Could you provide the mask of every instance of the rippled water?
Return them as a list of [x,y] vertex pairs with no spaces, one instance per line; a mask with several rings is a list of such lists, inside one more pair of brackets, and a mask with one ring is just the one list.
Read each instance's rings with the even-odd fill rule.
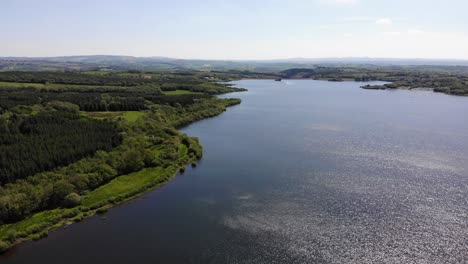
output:
[[5,263],[171,263],[468,263],[468,98],[418,91],[374,91],[359,89],[360,83],[349,82],[339,83],[305,80],[290,80],[279,82],[268,80],[244,80],[235,83],[241,87],[249,88],[249,92],[225,96],[243,98],[243,104],[231,108],[221,116],[196,123],[183,130],[190,135],[199,137],[205,148],[205,156],[197,168],[189,169],[164,187],[129,203],[109,211],[105,220],[95,217],[51,234],[47,239],[22,245],[15,250]]

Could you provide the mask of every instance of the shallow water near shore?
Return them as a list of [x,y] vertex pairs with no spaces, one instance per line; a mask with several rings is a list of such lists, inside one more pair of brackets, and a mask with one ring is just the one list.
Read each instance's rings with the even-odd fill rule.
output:
[[204,156],[196,168],[190,168],[163,187],[109,211],[104,220],[97,216],[53,232],[45,239],[20,245],[0,262],[7,263],[338,263],[468,263],[468,98],[452,96],[425,91],[364,90],[358,87],[368,83],[301,80],[242,80],[234,83],[239,87],[248,88],[248,92],[223,95],[243,99],[242,104],[230,108],[222,115],[195,123],[182,130],[189,135],[199,137],[204,147]]

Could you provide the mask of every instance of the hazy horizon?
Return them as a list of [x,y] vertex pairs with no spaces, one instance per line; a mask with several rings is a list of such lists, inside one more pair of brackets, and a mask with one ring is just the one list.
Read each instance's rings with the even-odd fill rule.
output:
[[450,60],[459,61],[468,61],[468,58],[434,58],[430,57],[426,58],[416,57],[410,57],[406,58],[400,57],[368,57],[364,56],[360,57],[359,56],[351,57],[297,57],[274,58],[260,59],[225,59],[221,58],[217,59],[210,59],[199,57],[189,58],[173,57],[171,56],[157,55],[139,56],[120,54],[74,54],[70,55],[44,56],[0,56],[0,58],[28,58],[32,59],[51,58],[81,57],[127,57],[140,58],[163,59],[186,60],[197,60],[204,61],[202,60],[213,61],[232,61],[236,62],[251,61],[266,61],[264,62],[273,61],[280,61],[323,60],[367,60],[417,60],[428,61],[432,60],[437,61],[445,61],[443,60],[452,61]]
[[196,2],[187,0],[165,1],[93,1],[87,0],[76,2],[52,0],[39,1],[21,0],[3,2],[4,20],[8,22],[1,35],[7,40],[0,43],[0,57],[31,57],[82,56],[86,54],[112,54],[125,56],[148,57],[158,56],[185,59],[218,60],[278,60],[294,58],[309,58],[313,59],[338,58],[438,59],[468,59],[468,19],[464,11],[468,9],[468,2],[460,0],[451,0],[443,2],[415,0],[410,2],[401,0],[391,2],[362,0],[298,0],[286,2],[261,0],[247,1],[210,1]]

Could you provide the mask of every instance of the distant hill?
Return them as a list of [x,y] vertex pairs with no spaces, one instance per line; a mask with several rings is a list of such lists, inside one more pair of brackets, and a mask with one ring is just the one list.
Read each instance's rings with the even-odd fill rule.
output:
[[440,65],[451,66],[468,66],[468,60],[432,59],[409,59],[375,58],[296,58],[272,60],[212,60],[180,59],[164,57],[142,57],[107,55],[85,55],[81,56],[41,57],[0,57],[0,70],[4,71],[9,70],[78,70],[101,69],[124,70],[132,69],[145,70],[166,70],[170,71],[189,70],[221,70],[225,71],[230,70],[264,72],[279,72],[287,69],[296,68],[311,68],[319,66],[398,66],[419,65],[436,66]]
[[351,65],[383,65],[387,66],[391,65],[395,65],[399,66],[404,65],[433,65],[456,66],[468,66],[468,60],[444,59],[420,59],[416,58],[412,59],[392,58],[380,58],[358,57],[344,57],[342,58],[295,58],[263,61],[263,62],[276,63],[296,63],[305,65],[309,64],[332,65],[338,65],[342,66]]

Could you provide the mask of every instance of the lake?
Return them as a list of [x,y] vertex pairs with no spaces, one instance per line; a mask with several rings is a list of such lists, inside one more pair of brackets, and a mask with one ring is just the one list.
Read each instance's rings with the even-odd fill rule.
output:
[[20,245],[1,263],[256,263],[468,263],[468,98],[421,91],[383,91],[359,89],[366,83],[301,80],[243,80],[235,82],[237,86],[247,88],[248,92],[224,95],[241,98],[243,104],[229,108],[223,115],[195,123],[182,130],[189,135],[199,137],[204,147],[204,157],[196,168],[190,168],[163,187],[128,203],[110,210],[104,218],[97,216],[51,233],[47,239]]

